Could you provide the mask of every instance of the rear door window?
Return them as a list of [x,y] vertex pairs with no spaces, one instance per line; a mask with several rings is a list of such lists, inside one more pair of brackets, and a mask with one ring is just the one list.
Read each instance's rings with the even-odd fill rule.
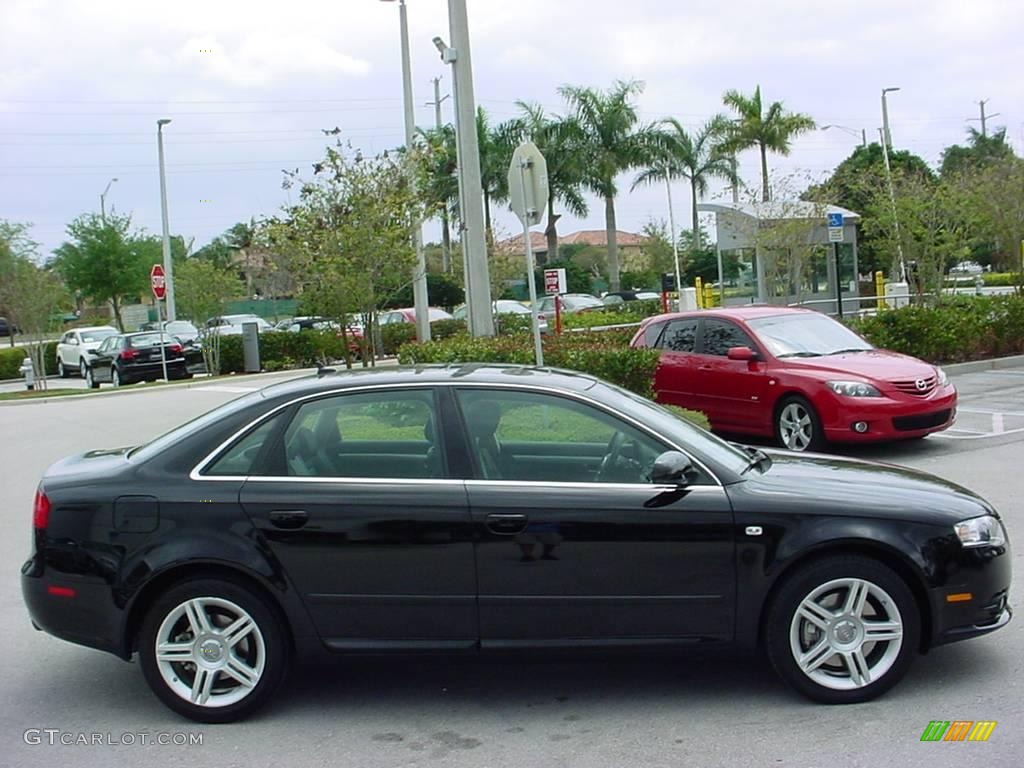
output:
[[693,353],[696,348],[696,343],[698,320],[694,318],[675,320],[670,322],[661,338],[659,346],[667,351],[681,353]]

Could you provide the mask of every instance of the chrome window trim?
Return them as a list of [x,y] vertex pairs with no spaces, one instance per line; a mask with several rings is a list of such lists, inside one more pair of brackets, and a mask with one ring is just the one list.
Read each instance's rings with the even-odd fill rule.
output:
[[224,450],[248,431],[288,407],[311,400],[340,395],[380,390],[421,390],[436,387],[477,388],[495,390],[525,390],[577,400],[596,408],[613,417],[626,422],[643,432],[687,456],[713,480],[712,484],[692,488],[724,486],[719,477],[703,462],[673,441],[654,431],[641,422],[581,393],[562,390],[535,384],[450,381],[424,383],[395,382],[328,389],[300,396],[275,407],[235,432],[195,465],[189,473],[189,478],[194,481],[222,481],[293,482],[387,483],[398,484],[413,482],[512,484],[518,485],[529,483],[551,487],[592,487],[666,488],[670,486],[655,486],[648,484],[580,483],[557,483],[534,481],[497,481],[445,478],[441,479],[379,478],[323,478],[288,476],[211,476],[200,474]]

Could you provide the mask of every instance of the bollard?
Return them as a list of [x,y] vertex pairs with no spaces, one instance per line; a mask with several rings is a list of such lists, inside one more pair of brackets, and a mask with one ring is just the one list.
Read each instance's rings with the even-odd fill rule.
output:
[[705,308],[704,299],[705,298],[704,294],[702,277],[695,277],[695,288],[698,307],[700,309]]
[[26,389],[31,391],[35,389],[35,380],[34,367],[30,357],[25,357],[20,367],[19,371],[25,379]]
[[885,284],[884,273],[881,271],[875,271],[875,285],[877,300],[877,310],[884,310],[886,307],[886,303],[884,298],[885,290]]

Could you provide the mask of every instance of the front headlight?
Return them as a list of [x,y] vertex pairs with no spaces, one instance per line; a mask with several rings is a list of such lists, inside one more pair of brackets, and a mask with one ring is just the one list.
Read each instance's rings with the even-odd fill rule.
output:
[[828,385],[830,389],[837,394],[849,397],[880,397],[881,393],[872,385],[864,382],[850,381],[829,381]]
[[1000,547],[1006,543],[1005,531],[1000,521],[993,516],[987,515],[962,521],[954,525],[954,530],[963,547],[967,548],[988,547]]
[[945,387],[949,382],[948,377],[945,371],[939,367],[935,368],[938,379],[939,387]]

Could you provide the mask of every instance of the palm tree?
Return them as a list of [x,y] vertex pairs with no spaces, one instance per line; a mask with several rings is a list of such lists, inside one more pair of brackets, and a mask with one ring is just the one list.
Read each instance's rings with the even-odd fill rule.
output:
[[418,185],[427,210],[440,216],[442,228],[442,272],[451,272],[451,242],[450,221],[452,217],[461,215],[458,205],[457,153],[455,131],[450,123],[439,128],[419,129],[419,133],[423,140],[423,151],[419,154],[418,175]]
[[570,117],[549,117],[541,105],[521,102],[516,102],[523,114],[512,127],[517,141],[532,140],[544,156],[547,164],[549,192],[546,229],[547,249],[546,261],[552,262],[558,259],[558,243],[557,222],[563,215],[555,212],[556,200],[571,214],[579,218],[587,215],[588,207],[581,190],[584,174],[582,134],[576,121]]
[[785,112],[782,102],[777,101],[770,104],[765,112],[763,108],[760,87],[756,86],[753,96],[747,96],[736,90],[729,90],[723,96],[723,103],[734,110],[739,117],[732,123],[729,144],[732,151],[739,151],[756,146],[760,152],[762,176],[762,199],[767,202],[771,199],[768,173],[767,154],[769,150],[787,157],[790,151],[790,143],[793,138],[816,127],[814,120],[806,114]]
[[694,250],[699,250],[701,246],[697,204],[707,191],[709,181],[714,178],[724,179],[736,184],[732,168],[730,156],[725,147],[725,141],[729,127],[728,121],[724,116],[718,115],[708,121],[694,134],[689,133],[674,117],[663,120],[655,144],[654,156],[650,167],[639,174],[633,184],[632,189],[644,184],[667,180],[684,179],[689,182],[692,196],[691,214]]
[[616,234],[617,230],[614,201],[618,191],[615,181],[619,173],[644,165],[651,154],[652,128],[640,123],[633,99],[643,91],[643,83],[636,81],[617,81],[609,90],[568,86],[560,87],[559,92],[566,101],[579,128],[583,142],[582,152],[585,160],[583,185],[604,199],[608,252],[609,281],[613,292],[620,289],[619,264]]
[[507,179],[508,169],[516,143],[514,138],[515,126],[513,121],[491,126],[487,112],[479,106],[476,117],[476,127],[478,139],[485,214],[485,228],[488,244],[492,246],[494,242],[491,214],[491,203],[506,201],[509,195]]

